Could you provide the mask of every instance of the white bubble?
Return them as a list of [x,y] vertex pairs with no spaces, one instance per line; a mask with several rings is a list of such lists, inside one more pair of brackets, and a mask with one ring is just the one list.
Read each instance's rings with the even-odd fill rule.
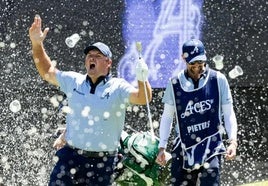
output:
[[4,42],[0,42],[0,48],[4,48],[5,47],[5,43]]
[[59,106],[59,102],[57,100],[55,96],[54,96],[50,98],[50,101],[54,107],[58,107]]
[[84,36],[88,33],[87,32],[83,30],[84,31],[79,32],[81,33],[79,34]]
[[201,140],[200,136],[199,138],[198,136],[196,139],[196,142],[200,142]]
[[227,133],[225,131],[225,129],[222,124],[221,126],[220,124],[219,128],[219,132],[222,134],[223,134]]
[[88,125],[92,126],[93,124],[94,126],[94,120],[88,120]]
[[9,170],[11,168],[10,164],[6,163],[5,162],[4,167],[5,170]]
[[37,134],[37,128],[35,127],[33,127],[27,131],[28,135],[32,135]]
[[209,154],[211,150],[210,149],[206,149],[205,152],[207,154]]
[[234,172],[232,173],[233,177],[237,179],[239,177],[239,173],[238,172]]
[[75,174],[76,173],[76,169],[75,168],[71,168],[70,172],[71,174]]
[[126,105],[125,107],[125,104],[120,104],[120,108],[123,109],[125,109]]
[[133,173],[129,171],[128,173],[127,171],[127,177],[132,177],[133,175]]
[[162,68],[161,67],[161,65],[159,64],[155,64],[155,68],[158,69]]
[[57,61],[56,60],[52,60],[51,62],[53,67],[56,67],[57,63]]
[[20,111],[21,109],[21,105],[19,101],[20,100],[14,100],[10,103],[9,108],[10,110],[15,113]]
[[58,29],[62,29],[64,27],[61,25],[57,25]]
[[160,57],[161,59],[165,59],[166,55],[165,57],[165,54],[161,54]]
[[13,64],[12,63],[8,63],[7,66],[8,68],[12,69],[13,68]]
[[12,49],[16,47],[16,44],[12,42],[11,44],[10,42],[10,48],[12,48]]
[[110,117],[110,113],[108,112],[104,112],[103,117],[105,118],[109,118]]
[[26,149],[30,149],[30,144],[26,143],[22,145],[24,146],[23,147]]
[[158,121],[153,121],[153,128],[158,128],[160,125]]
[[107,145],[101,142],[100,141],[99,146],[103,149],[107,149]]
[[116,112],[116,116],[119,117],[123,116],[122,115],[122,112],[118,112],[120,111]]
[[89,106],[85,106],[81,113],[81,114],[83,117],[87,117],[89,114],[90,110],[91,110]]
[[60,30],[57,28],[55,28],[54,31],[56,33],[60,33]]
[[53,162],[56,162],[60,159],[56,156],[53,156],[52,158]]
[[191,134],[191,139],[196,139],[196,135],[195,134]]
[[209,163],[205,162],[203,166],[206,170],[207,169],[209,168]]
[[3,163],[7,162],[8,160],[8,156],[2,156],[1,161]]
[[93,31],[89,31],[88,35],[89,33],[89,36],[93,36],[94,34],[94,32]]
[[140,112],[142,113],[139,113],[139,117],[141,118],[145,117],[145,113],[144,112]]
[[[98,163],[97,166],[97,168],[103,168],[104,167],[104,163]],[[101,155],[100,154],[100,156],[101,156]]]
[[139,107],[137,106],[133,106],[133,110],[134,112],[138,112],[139,111]]
[[198,169],[202,166],[201,165],[197,163],[195,164],[194,165],[194,169]]
[[72,113],[72,109],[68,106],[63,106],[62,108],[62,112],[65,113]]
[[180,62],[180,60],[179,59],[175,59],[174,62],[174,64],[178,65]]
[[7,35],[5,36],[6,40],[10,40],[11,39],[11,35]]
[[186,58],[190,55],[186,52],[184,54],[183,52],[183,57]]
[[90,147],[91,146],[91,142],[87,142],[86,145],[86,147]]
[[118,169],[123,168],[123,164],[120,162],[116,165],[118,167],[116,168],[120,168]]
[[82,25],[83,23],[83,26],[86,26],[90,23],[87,21],[83,21]]
[[48,108],[43,107],[41,110],[42,115],[43,114],[46,114],[48,110],[46,109]]
[[96,122],[100,120],[101,119],[97,116],[95,116],[94,118],[94,122],[95,120]]
[[262,139],[263,140],[260,142],[265,143],[267,142],[267,138],[263,136]]
[[57,100],[62,101],[63,101],[63,96],[61,95],[57,95]]

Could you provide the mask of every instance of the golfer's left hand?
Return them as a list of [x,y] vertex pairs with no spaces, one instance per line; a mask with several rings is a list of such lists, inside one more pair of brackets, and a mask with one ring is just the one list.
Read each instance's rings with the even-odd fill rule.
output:
[[137,63],[136,68],[136,76],[138,81],[142,81],[143,82],[148,80],[148,67],[143,58],[140,58]]

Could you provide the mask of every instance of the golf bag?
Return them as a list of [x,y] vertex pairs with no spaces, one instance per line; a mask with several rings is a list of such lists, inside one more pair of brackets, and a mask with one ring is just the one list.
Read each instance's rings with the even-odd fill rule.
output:
[[166,185],[166,181],[168,178],[170,173],[169,168],[170,160],[165,167],[160,166],[155,162],[158,152],[158,146],[159,140],[155,139],[153,140],[149,132],[136,132],[130,135],[123,130],[121,137],[121,142],[119,152],[122,156],[117,165],[115,176],[115,182],[118,185],[136,185],[143,186],[156,185],[154,186],[162,185]]

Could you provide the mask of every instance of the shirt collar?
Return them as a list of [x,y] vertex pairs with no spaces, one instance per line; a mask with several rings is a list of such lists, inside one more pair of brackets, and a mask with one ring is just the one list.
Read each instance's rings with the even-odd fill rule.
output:
[[109,72],[106,76],[102,76],[98,77],[97,81],[94,83],[93,83],[91,78],[87,75],[86,78],[86,83],[87,81],[90,85],[91,89],[90,88],[90,93],[93,94],[95,93],[95,90],[98,84],[102,82],[103,82],[104,85],[112,76]]

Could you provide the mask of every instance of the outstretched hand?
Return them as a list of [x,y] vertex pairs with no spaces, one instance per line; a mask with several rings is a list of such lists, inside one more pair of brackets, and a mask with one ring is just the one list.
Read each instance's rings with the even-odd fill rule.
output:
[[38,15],[36,15],[34,19],[34,21],[31,26],[29,30],[29,33],[30,39],[32,42],[32,44],[38,44],[42,43],[46,36],[49,30],[49,28],[45,28],[43,32],[41,29],[42,25],[42,21],[40,16]]

